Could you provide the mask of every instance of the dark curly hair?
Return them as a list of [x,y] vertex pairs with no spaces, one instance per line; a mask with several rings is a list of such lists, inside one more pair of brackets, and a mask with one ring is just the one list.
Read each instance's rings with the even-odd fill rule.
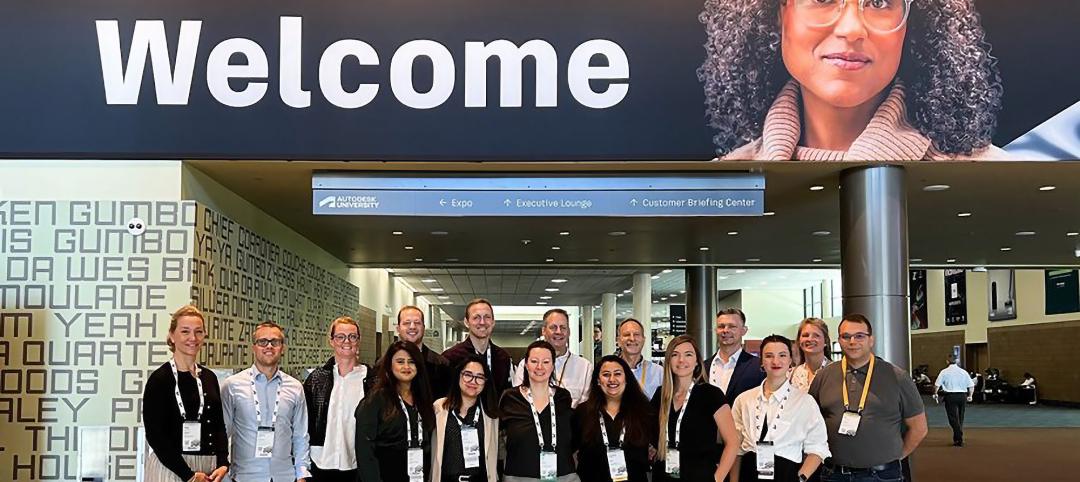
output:
[[[992,55],[973,0],[918,0],[912,3],[904,49],[897,77],[905,85],[908,122],[931,141],[935,149],[945,154],[967,154],[990,145],[997,114],[1001,108],[1002,86],[996,60]],[[704,86],[706,114],[710,126],[718,131],[713,139],[720,157],[761,136],[766,115],[777,95],[790,78],[781,58],[779,8],[787,0],[706,0],[699,18],[707,33],[705,61],[696,74]]]

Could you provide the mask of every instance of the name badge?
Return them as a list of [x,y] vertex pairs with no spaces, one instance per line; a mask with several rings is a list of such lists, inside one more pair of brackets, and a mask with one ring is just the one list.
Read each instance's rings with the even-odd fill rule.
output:
[[201,426],[200,422],[192,421],[187,421],[182,423],[182,442],[181,444],[182,452],[197,452],[201,450]]
[[613,482],[620,482],[628,480],[628,471],[624,451],[621,449],[613,449],[609,448],[607,451],[607,459],[610,476]]
[[557,464],[557,457],[555,452],[551,451],[542,451],[540,455],[540,479],[544,482],[556,482],[558,469]]
[[259,427],[257,430],[257,434],[255,448],[255,458],[271,458],[274,442],[274,427]]
[[665,463],[665,471],[671,478],[680,478],[680,457],[678,449],[668,448]]
[[407,452],[407,472],[410,482],[424,482],[424,457],[422,448],[409,448]]
[[464,426],[461,429],[461,434],[463,450],[464,464],[466,469],[478,468],[480,465],[480,447],[477,428]]
[[861,419],[861,416],[858,412],[846,411],[843,414],[838,432],[843,435],[855,436]]
[[756,443],[756,467],[759,480],[773,480],[775,472],[775,452],[773,442],[767,441],[762,441]]

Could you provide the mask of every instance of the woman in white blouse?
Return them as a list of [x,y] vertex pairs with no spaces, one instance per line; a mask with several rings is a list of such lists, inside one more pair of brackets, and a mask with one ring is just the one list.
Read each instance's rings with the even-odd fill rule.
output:
[[736,398],[732,412],[740,439],[736,468],[731,474],[731,482],[744,482],[762,480],[773,480],[777,482],[805,482],[830,454],[824,420],[814,399],[803,391],[798,390],[787,380],[792,366],[791,341],[780,335],[770,335],[761,342],[761,363],[767,377],[759,387],[746,391]]
[[810,386],[818,370],[830,363],[831,359],[831,342],[827,324],[819,318],[806,318],[799,325],[796,341],[798,345],[801,364],[791,371],[790,380],[794,387],[804,392],[808,392]]

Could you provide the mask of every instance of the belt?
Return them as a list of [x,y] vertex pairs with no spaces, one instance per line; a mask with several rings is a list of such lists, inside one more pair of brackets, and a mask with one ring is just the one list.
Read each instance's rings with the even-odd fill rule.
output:
[[865,468],[859,468],[846,466],[835,464],[828,460],[823,464],[832,471],[844,474],[866,474],[883,471],[891,469],[900,469],[900,461],[898,460]]

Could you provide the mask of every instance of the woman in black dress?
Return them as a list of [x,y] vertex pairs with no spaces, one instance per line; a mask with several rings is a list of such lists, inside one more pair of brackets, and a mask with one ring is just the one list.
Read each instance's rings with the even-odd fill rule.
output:
[[430,437],[434,421],[431,396],[422,354],[413,343],[399,341],[390,345],[378,366],[376,386],[356,409],[356,455],[360,482],[422,482],[427,480],[430,473]]
[[149,482],[222,482],[228,470],[228,445],[222,410],[218,380],[212,371],[195,363],[206,336],[204,316],[195,306],[187,305],[180,308],[171,316],[167,343],[174,356],[150,375],[145,385],[142,417],[144,421],[146,440],[152,451],[148,451],[144,468],[144,481]]
[[578,474],[583,482],[610,482],[614,481],[647,482],[650,471],[649,449],[651,444],[655,444],[657,427],[654,411],[627,362],[615,355],[607,355],[602,358],[593,372],[588,399],[577,407],[574,420],[575,432],[579,434],[577,450]]
[[[683,480],[696,482],[712,480],[723,482],[733,467],[739,441],[732,415],[722,390],[707,383],[702,375],[703,367],[700,351],[692,336],[683,335],[675,338],[669,343],[665,357],[664,383],[652,398],[652,403],[659,416],[659,430],[658,459],[654,467],[654,481]],[[718,436],[723,443],[722,450],[717,444]]]

